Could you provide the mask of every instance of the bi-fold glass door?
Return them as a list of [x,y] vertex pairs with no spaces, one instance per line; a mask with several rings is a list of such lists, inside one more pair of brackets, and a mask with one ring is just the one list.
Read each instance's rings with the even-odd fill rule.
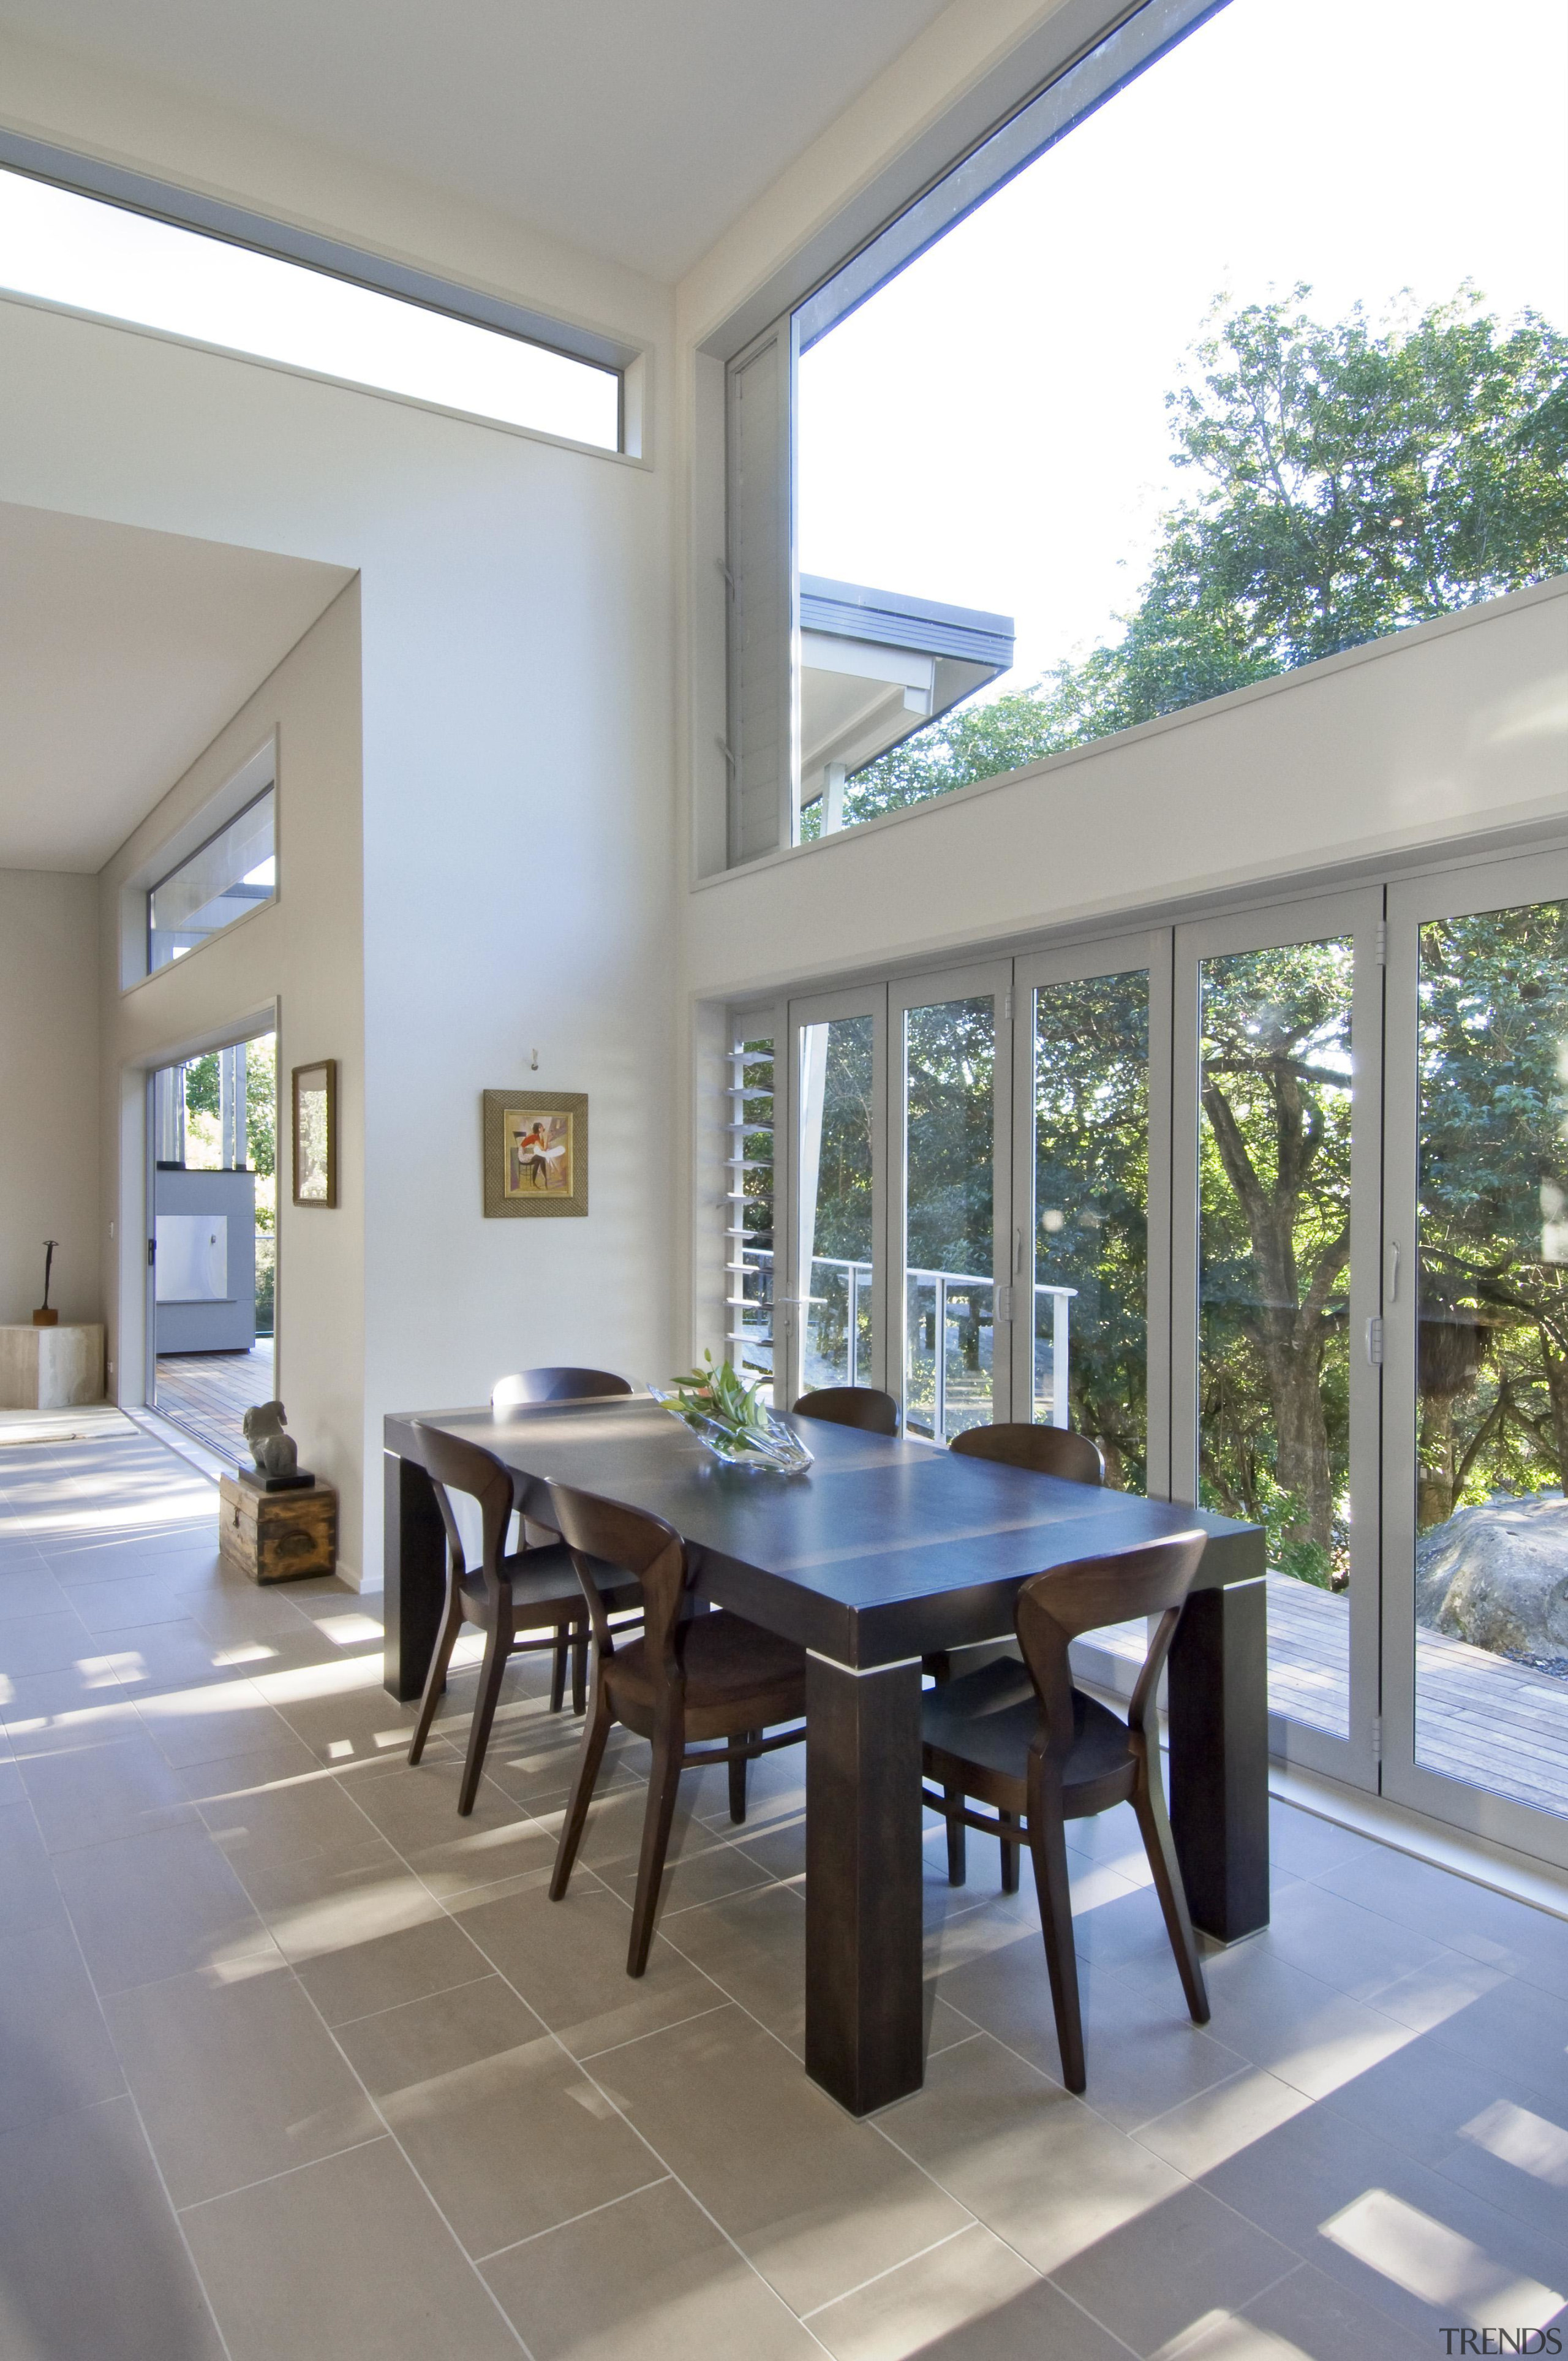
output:
[[777,1399],[786,1404],[806,1390],[845,1385],[887,1385],[886,1210],[887,990],[880,984],[862,993],[819,995],[790,1003],[787,1036],[788,1169],[785,1287],[775,1298],[775,1322],[785,1380]]
[[1375,1787],[1377,1776],[1379,1178],[1383,970],[1380,889],[1287,904],[1176,929],[1174,971],[1171,1496],[1262,1525],[1267,1536],[1270,1736],[1273,1752],[1345,1781]]
[[1384,1791],[1398,1800],[1506,1844],[1568,1864],[1568,854],[1534,854],[1398,884],[1389,889],[1384,1370]]

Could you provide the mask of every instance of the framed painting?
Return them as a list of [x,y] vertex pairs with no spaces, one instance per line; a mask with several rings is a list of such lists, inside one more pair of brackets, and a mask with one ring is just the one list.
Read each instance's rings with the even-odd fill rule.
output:
[[488,1091],[484,1093],[484,1211],[487,1217],[587,1215],[587,1098],[586,1093]]
[[326,1060],[292,1069],[292,1201],[296,1205],[334,1207],[337,1202],[337,1060]]

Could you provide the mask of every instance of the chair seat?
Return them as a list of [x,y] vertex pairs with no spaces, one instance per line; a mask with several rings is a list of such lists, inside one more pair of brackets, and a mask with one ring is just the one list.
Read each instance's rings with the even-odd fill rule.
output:
[[[586,1621],[587,1609],[568,1549],[558,1542],[501,1559],[499,1568],[511,1593],[514,1621],[519,1629],[531,1629],[531,1619],[542,1625],[580,1615]],[[606,1604],[615,1611],[641,1607],[641,1588],[634,1577],[599,1561],[590,1566]],[[483,1576],[476,1574],[464,1583],[465,1597],[482,1603],[485,1598]]]
[[[1041,1709],[1027,1670],[1022,1662],[1008,1656],[924,1693],[923,1736],[925,1746],[1023,1788],[1026,1783],[1029,1749],[1040,1728]],[[1064,1798],[1070,1817],[1073,1793],[1129,1771],[1132,1762],[1127,1726],[1103,1705],[1074,1689],[1075,1738],[1064,1771]]]
[[[804,1649],[736,1615],[722,1610],[696,1615],[681,1626],[677,1647],[685,1675],[685,1706],[689,1716],[781,1691],[798,1692],[799,1702],[781,1708],[780,1719],[804,1711],[806,1661]],[[614,1698],[652,1706],[652,1688],[643,1639],[618,1648],[606,1669]]]

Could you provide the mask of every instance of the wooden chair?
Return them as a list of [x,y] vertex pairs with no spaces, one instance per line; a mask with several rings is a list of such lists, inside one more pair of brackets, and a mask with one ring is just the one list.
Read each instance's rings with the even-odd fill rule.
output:
[[491,1403],[494,1408],[627,1395],[634,1390],[630,1382],[613,1372],[568,1367],[543,1367],[501,1377],[491,1389]]
[[885,1436],[896,1437],[899,1432],[898,1404],[891,1395],[875,1388],[854,1386],[820,1389],[802,1395],[793,1405],[795,1413]]
[[[949,1448],[961,1455],[980,1457],[1085,1484],[1102,1485],[1104,1463],[1098,1444],[1080,1433],[1042,1424],[1005,1422],[966,1429],[952,1439]],[[951,1817],[947,1823],[950,1882],[962,1884],[965,1872],[964,1823]],[[940,1684],[951,1677],[950,1657],[944,1652],[926,1656],[923,1668]],[[1016,1890],[1019,1859],[1015,1849],[1003,1850],[1003,1891]]]
[[[634,1389],[630,1382],[615,1373],[589,1368],[547,1366],[507,1375],[497,1380],[490,1396],[492,1409],[630,1395]],[[521,1537],[523,1549],[559,1543],[560,1537],[532,1521],[523,1521]],[[580,1687],[586,1671],[586,1639],[581,1649],[582,1669],[575,1675]]]
[[[550,1888],[553,1901],[566,1891],[609,1734],[617,1721],[652,1741],[652,1756],[628,1954],[628,1974],[640,1978],[646,1966],[681,1771],[705,1763],[728,1763],[731,1819],[745,1818],[745,1765],[751,1757],[804,1740],[805,1726],[769,1737],[769,1728],[804,1718],[806,1663],[803,1649],[728,1611],[688,1613],[690,1573],[683,1543],[673,1528],[652,1516],[565,1488],[551,1486],[552,1516],[571,1551],[594,1625],[593,1699]],[[593,1562],[606,1559],[630,1569],[641,1583],[644,1636],[619,1645],[593,1573]],[[725,1741],[700,1750],[691,1741]]]
[[[1016,1628],[1025,1663],[1003,1659],[925,1693],[924,1765],[944,1792],[924,1791],[926,1804],[953,1821],[955,1790],[959,1823],[999,1837],[1004,1862],[1026,1843],[1033,1861],[1064,2080],[1069,2090],[1082,2092],[1086,2079],[1065,1837],[1066,1820],[1098,1814],[1127,1800],[1134,1807],[1191,2015],[1199,2025],[1209,2022],[1209,2003],[1163,1796],[1156,1699],[1158,1683],[1205,1542],[1202,1533],[1191,1532],[1113,1557],[1079,1561],[1031,1577],[1017,1594]],[[1075,1687],[1069,1664],[1069,1642],[1087,1631],[1153,1613],[1160,1617],[1124,1721]],[[973,1812],[965,1796],[992,1805],[995,1818]]]
[[1104,1462],[1100,1447],[1090,1438],[1076,1432],[1042,1424],[1001,1422],[967,1429],[954,1437],[948,1448],[957,1453],[1002,1462],[1079,1483],[1099,1486],[1104,1482]]
[[[411,1766],[421,1760],[458,1634],[466,1620],[486,1631],[486,1644],[457,1807],[461,1815],[471,1813],[506,1664],[515,1651],[549,1646],[554,1652],[551,1710],[562,1706],[567,1651],[573,1652],[574,1710],[584,1711],[587,1620],[581,1580],[572,1557],[561,1543],[508,1556],[504,1549],[513,1507],[512,1473],[489,1451],[416,1422],[414,1425],[447,1536],[448,1556],[445,1610],[427,1676],[408,1759]],[[476,1499],[481,1513],[483,1537],[480,1566],[470,1568],[449,1495],[454,1490]],[[602,1565],[587,1580],[605,1583],[603,1597],[615,1608],[637,1607],[639,1595],[635,1580]],[[517,1637],[547,1627],[553,1635],[543,1641]]]

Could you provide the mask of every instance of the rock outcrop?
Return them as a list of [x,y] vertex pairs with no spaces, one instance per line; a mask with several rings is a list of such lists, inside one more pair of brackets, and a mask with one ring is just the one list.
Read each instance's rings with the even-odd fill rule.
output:
[[1420,1539],[1416,1550],[1417,1615],[1422,1624],[1495,1653],[1552,1656],[1568,1654],[1568,1503],[1559,1491],[1520,1497],[1496,1494],[1484,1504],[1462,1509]]

